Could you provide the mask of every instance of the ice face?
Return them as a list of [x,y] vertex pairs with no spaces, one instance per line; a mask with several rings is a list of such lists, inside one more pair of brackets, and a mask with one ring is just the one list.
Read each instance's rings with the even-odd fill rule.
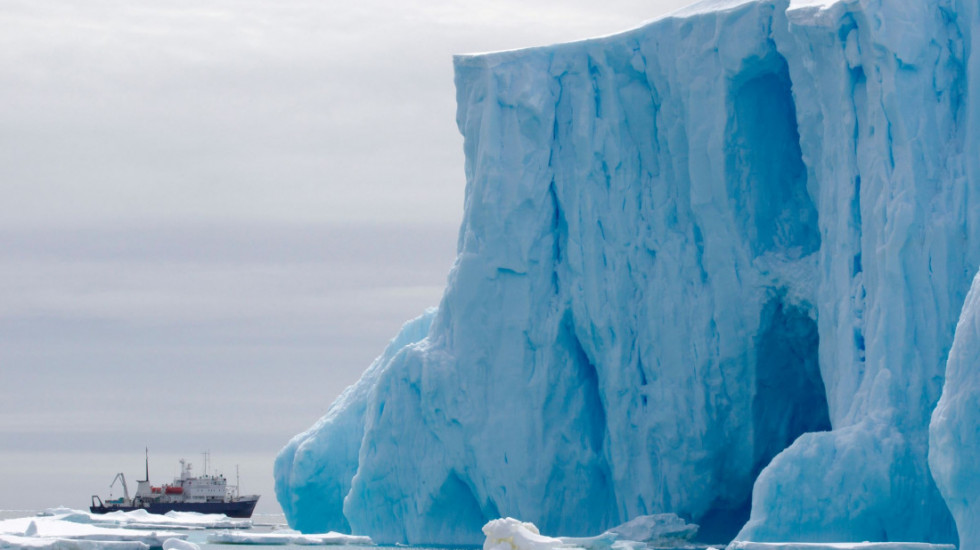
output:
[[292,526],[305,532],[320,533],[331,531],[350,532],[350,526],[342,511],[342,504],[358,466],[358,459],[368,407],[384,406],[383,401],[379,406],[374,398],[375,389],[394,357],[424,338],[428,331],[435,313],[434,309],[405,324],[380,357],[375,360],[357,383],[346,390],[331,407],[325,416],[307,431],[294,437],[277,457],[274,468],[277,498]]
[[456,58],[457,122],[464,137],[467,186],[458,257],[438,312],[399,338],[318,424],[289,443],[276,462],[277,494],[292,526],[307,531],[350,529],[380,542],[479,544],[481,526],[504,515],[535,523],[545,532],[588,536],[640,515],[672,512],[698,523],[703,540],[806,541],[956,541],[956,526],[927,466],[930,415],[939,398],[957,318],[979,260],[977,116],[970,90],[980,90],[980,56],[969,55],[978,9],[967,2],[926,0],[914,2],[709,2],[619,35],[551,47]]
[[980,378],[977,374],[977,367],[980,362],[980,274],[978,274],[967,297],[957,328],[946,371],[946,384],[941,398],[933,414],[930,430],[930,446],[929,461],[933,475],[956,521],[959,531],[960,547],[966,550],[980,548],[980,476],[977,469],[980,464]]

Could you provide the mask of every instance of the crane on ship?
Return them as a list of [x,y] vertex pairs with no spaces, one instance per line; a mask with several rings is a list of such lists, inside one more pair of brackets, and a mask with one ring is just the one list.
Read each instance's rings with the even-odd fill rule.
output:
[[116,481],[120,481],[124,491],[124,498],[126,503],[130,502],[130,498],[124,474],[121,471],[119,474],[118,472],[110,485],[110,490],[115,485]]

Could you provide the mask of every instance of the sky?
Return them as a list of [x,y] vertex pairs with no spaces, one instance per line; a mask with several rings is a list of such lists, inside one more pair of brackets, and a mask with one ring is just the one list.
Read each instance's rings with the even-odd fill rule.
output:
[[0,7],[0,228],[0,510],[33,510],[62,505],[83,509],[94,493],[107,498],[115,473],[124,471],[132,486],[143,473],[144,448],[149,448],[151,481],[169,482],[182,456],[201,467],[203,451],[210,451],[212,467],[231,478],[238,467],[243,493],[261,493],[257,513],[276,513],[271,464],[280,447],[323,415],[335,397],[357,379],[404,322],[439,302],[455,253],[464,189],[462,140],[456,127],[452,55],[546,45],[626,30],[684,5],[686,0],[469,0],[361,0],[357,2],[290,0],[5,0]]

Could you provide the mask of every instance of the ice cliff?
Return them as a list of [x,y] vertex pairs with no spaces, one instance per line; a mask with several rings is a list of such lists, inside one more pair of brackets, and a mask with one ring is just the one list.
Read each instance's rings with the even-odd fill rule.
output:
[[[973,440],[951,428],[946,415],[964,408],[946,395],[933,423],[933,455],[930,459],[930,418],[941,394],[957,319],[980,259],[980,142],[980,56],[972,56],[972,31],[980,28],[975,1],[792,1],[706,2],[622,34],[558,46],[456,58],[457,122],[464,137],[467,189],[457,257],[440,308],[407,325],[359,382],[340,397],[325,417],[282,449],[275,466],[277,495],[292,525],[304,531],[351,530],[383,542],[479,544],[485,522],[505,515],[536,523],[545,533],[591,535],[640,515],[672,511],[699,524],[705,540],[804,541],[957,541],[957,519],[964,549],[980,543],[963,522],[976,510],[976,474],[967,473],[976,444],[976,407],[964,414]],[[949,366],[963,398],[976,400],[971,361],[980,351],[974,320],[964,318],[973,343],[957,344]]]

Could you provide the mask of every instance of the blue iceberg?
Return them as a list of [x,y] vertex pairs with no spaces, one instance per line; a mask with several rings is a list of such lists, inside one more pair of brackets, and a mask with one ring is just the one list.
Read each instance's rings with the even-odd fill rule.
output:
[[[480,544],[482,525],[502,516],[535,523],[543,532],[577,536],[595,534],[643,514],[674,513],[699,525],[703,540],[957,542],[980,545],[967,523],[977,514],[976,439],[963,438],[937,410],[960,312],[980,260],[980,109],[980,55],[972,55],[972,31],[980,28],[977,4],[956,0],[902,1],[729,1],[705,2],[618,35],[554,46],[455,58],[458,126],[465,139],[466,201],[456,260],[439,308],[408,324],[358,382],[338,399],[324,418],[281,450],[275,465],[277,496],[292,526],[305,532],[350,531],[384,543]],[[973,330],[957,337],[958,396],[979,386],[968,365],[980,348]],[[975,436],[977,408],[963,413]],[[945,411],[964,410],[944,395]]]

